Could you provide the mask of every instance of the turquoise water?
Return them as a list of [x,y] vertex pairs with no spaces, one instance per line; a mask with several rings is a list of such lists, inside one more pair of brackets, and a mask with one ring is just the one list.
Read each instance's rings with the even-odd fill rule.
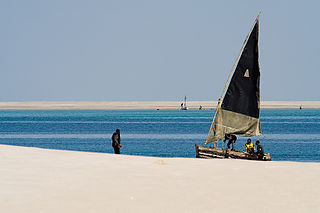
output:
[[[186,157],[191,158],[195,157],[194,143],[203,145],[213,118],[214,110],[205,110],[201,111],[195,110],[182,111],[176,110],[64,110],[45,111],[25,110],[13,111],[0,111],[0,143],[4,144],[45,148],[110,153],[114,153],[111,144],[111,135],[117,127],[121,130],[121,141],[123,145],[122,154],[165,157]],[[320,110],[304,110],[261,110],[262,137],[253,137],[254,140],[259,138],[266,152],[271,154],[274,161],[289,161],[320,162]],[[245,144],[246,138],[239,138],[236,143],[236,149],[240,148]],[[219,143],[219,147],[225,147],[224,143]]]

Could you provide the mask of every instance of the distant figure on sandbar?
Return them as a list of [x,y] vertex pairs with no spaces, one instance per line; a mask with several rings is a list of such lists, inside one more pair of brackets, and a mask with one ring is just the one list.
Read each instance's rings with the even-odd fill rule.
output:
[[112,138],[112,146],[114,149],[114,153],[116,154],[120,154],[120,149],[122,146],[120,142],[120,131],[119,129],[115,129],[117,130],[113,133]]
[[259,140],[257,140],[256,143],[257,147],[257,151],[256,154],[258,155],[258,159],[261,160],[263,159],[264,155],[264,150],[262,146],[263,145],[261,145]]
[[247,141],[246,145],[245,143],[245,148],[246,152],[248,152],[250,154],[254,154],[255,148],[252,142],[251,141],[250,137]]
[[228,140],[227,147],[228,145],[228,149],[230,149],[230,144],[232,144],[232,149],[230,150],[234,151],[234,145],[237,139],[238,138],[234,135],[230,134],[226,134],[224,140],[225,143],[227,139]]

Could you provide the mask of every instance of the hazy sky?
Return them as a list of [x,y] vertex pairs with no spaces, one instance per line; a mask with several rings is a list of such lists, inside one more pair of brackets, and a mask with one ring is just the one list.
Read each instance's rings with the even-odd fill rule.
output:
[[79,101],[174,100],[181,101],[186,94],[189,100],[217,100],[221,94],[231,68],[239,52],[243,42],[260,10],[260,34],[261,100],[320,100],[320,1],[280,1],[237,0],[231,1],[196,0],[192,1],[184,0],[128,0],[102,1],[60,0],[51,1],[39,0],[1,0],[0,5],[0,67],[1,71],[0,86],[0,101]]

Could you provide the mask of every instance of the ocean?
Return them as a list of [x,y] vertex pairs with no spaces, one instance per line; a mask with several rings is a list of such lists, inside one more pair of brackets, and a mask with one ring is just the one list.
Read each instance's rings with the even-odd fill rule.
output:
[[[118,127],[121,131],[122,154],[131,155],[166,157],[174,157],[195,158],[195,144],[204,145],[214,114],[214,110],[189,110],[185,111],[175,110],[44,110],[0,110],[0,144],[42,148],[107,153],[112,153],[111,140],[112,134]],[[262,137],[250,137],[254,140],[259,139],[266,153],[270,153],[272,160],[279,161],[320,162],[320,109],[284,109],[271,110],[263,109],[261,113],[261,119]],[[242,150],[247,138],[238,137],[234,148]],[[221,142],[216,146],[225,148],[226,144]]]

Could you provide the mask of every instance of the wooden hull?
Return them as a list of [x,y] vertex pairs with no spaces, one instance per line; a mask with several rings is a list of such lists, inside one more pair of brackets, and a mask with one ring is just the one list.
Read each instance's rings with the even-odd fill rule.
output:
[[226,149],[212,148],[200,146],[196,144],[195,146],[196,148],[196,157],[199,158],[208,158],[206,159],[215,158],[232,158],[237,159],[254,160],[271,161],[271,158],[269,153],[264,155],[263,159],[258,159],[258,156],[254,154],[250,154],[246,152],[232,151],[230,149]]

